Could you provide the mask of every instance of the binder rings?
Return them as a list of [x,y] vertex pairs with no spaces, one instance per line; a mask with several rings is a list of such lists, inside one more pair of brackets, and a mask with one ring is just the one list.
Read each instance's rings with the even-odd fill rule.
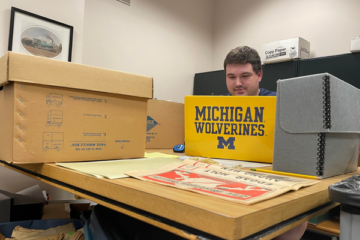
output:
[[275,129],[273,164],[273,170],[279,171],[296,173],[321,177],[325,178],[350,172],[357,170],[360,138],[360,90],[345,82],[327,73],[319,74],[282,80],[277,81],[277,95]]

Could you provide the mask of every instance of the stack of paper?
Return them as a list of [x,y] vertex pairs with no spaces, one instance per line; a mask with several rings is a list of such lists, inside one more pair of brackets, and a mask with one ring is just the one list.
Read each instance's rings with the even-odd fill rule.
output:
[[123,173],[128,171],[141,170],[150,170],[159,168],[174,162],[183,162],[172,158],[157,157],[159,158],[135,159],[127,160],[101,161],[64,163],[56,163],[56,165],[68,168],[87,174],[92,175],[98,178],[104,178],[113,179],[129,177]]
[[149,153],[145,152],[145,158],[161,158],[159,157],[166,158],[172,158],[177,159],[181,157],[177,155],[164,154],[164,153],[157,152]]

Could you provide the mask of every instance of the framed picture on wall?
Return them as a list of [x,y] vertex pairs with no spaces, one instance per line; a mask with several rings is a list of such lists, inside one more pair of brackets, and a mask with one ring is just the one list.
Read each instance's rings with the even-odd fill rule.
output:
[[73,27],[57,21],[41,16],[13,7],[11,9],[10,29],[8,50],[15,52],[55,59],[71,62],[73,31]]

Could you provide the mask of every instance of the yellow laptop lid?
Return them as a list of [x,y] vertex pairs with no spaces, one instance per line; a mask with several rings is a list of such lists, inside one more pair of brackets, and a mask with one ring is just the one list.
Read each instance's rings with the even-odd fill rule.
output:
[[241,96],[185,96],[185,155],[240,160],[262,162],[272,163],[273,155],[276,101],[276,97],[264,96],[251,96],[247,97]]

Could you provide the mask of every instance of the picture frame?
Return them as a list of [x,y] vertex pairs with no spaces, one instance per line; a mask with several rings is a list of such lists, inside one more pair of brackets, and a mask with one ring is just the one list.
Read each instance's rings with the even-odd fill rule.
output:
[[11,51],[21,53],[49,58],[71,62],[73,34],[73,27],[69,25],[17,8],[12,7],[11,12],[8,51]]

